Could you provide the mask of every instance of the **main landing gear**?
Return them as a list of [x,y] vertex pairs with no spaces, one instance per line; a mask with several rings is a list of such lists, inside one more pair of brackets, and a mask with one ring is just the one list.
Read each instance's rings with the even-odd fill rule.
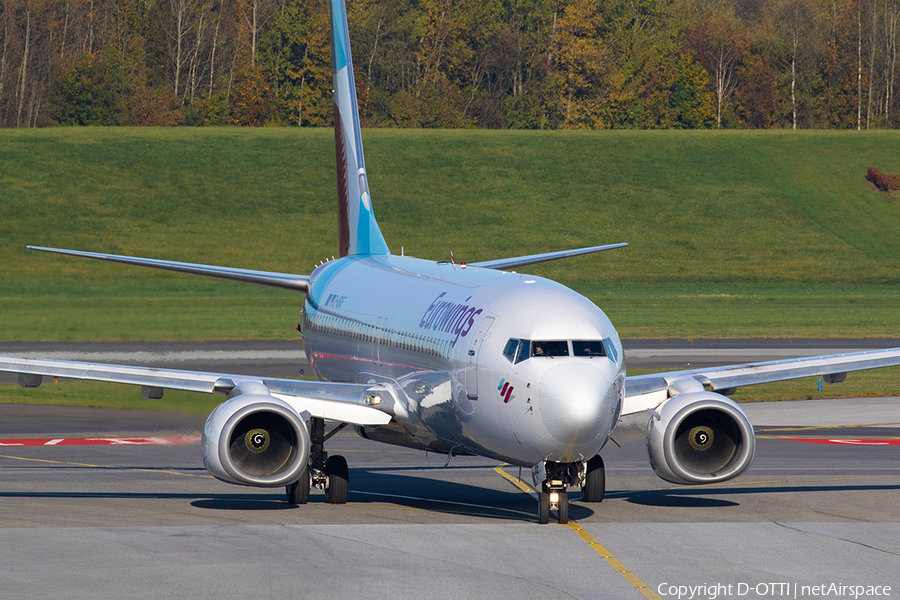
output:
[[326,501],[331,504],[341,504],[346,503],[349,491],[349,471],[346,459],[337,455],[329,457],[324,450],[324,443],[339,431],[345,427],[346,423],[340,424],[326,435],[324,431],[324,419],[318,418],[311,418],[309,422],[311,445],[309,464],[302,472],[298,481],[286,486],[287,499],[290,504],[307,504],[311,487],[315,487],[325,491]]
[[545,462],[544,467],[547,478],[541,483],[538,495],[538,523],[543,524],[549,523],[551,510],[556,510],[558,524],[566,524],[569,520],[569,514],[568,487],[572,486],[581,485],[583,501],[593,503],[602,501],[605,493],[605,470],[602,458],[598,455],[585,462],[563,463]]

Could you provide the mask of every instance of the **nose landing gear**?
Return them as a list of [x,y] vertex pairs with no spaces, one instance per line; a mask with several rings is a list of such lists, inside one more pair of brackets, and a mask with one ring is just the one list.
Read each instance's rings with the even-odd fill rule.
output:
[[540,486],[538,508],[538,524],[548,524],[549,522],[551,509],[556,511],[559,524],[564,524],[568,523],[568,496],[566,487],[558,481],[546,481]]
[[605,493],[605,470],[602,458],[598,455],[586,462],[582,461],[577,463],[563,463],[545,462],[543,466],[546,477],[539,486],[538,501],[538,523],[543,524],[549,523],[551,510],[555,510],[559,524],[566,524],[569,520],[568,488],[581,485],[582,497],[585,502],[601,502]]
[[564,524],[568,523],[568,497],[567,490],[563,487],[554,486],[549,482],[544,482],[539,493],[538,516],[538,524],[549,524],[550,514],[551,509],[556,511],[559,524]]

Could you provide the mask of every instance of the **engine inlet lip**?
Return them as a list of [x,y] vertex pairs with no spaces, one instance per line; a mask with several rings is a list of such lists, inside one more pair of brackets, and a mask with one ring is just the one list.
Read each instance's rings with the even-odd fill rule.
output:
[[[278,487],[296,481],[301,471],[308,461],[309,453],[309,435],[306,426],[297,414],[286,405],[280,405],[277,400],[273,402],[257,402],[244,406],[229,417],[220,433],[218,449],[222,468],[234,481],[249,485],[264,487]],[[233,431],[242,420],[251,415],[260,412],[267,412],[275,414],[288,421],[298,434],[298,458],[295,462],[293,467],[271,475],[263,476],[255,476],[244,472],[235,465],[229,453],[230,440]],[[245,444],[249,441],[245,437]],[[250,444],[247,448],[252,449]]]
[[[691,414],[704,410],[714,410],[722,413],[733,419],[737,430],[744,442],[726,466],[714,473],[699,473],[689,470],[678,461],[675,449],[675,439],[678,426],[668,427],[663,442],[663,449],[667,462],[672,473],[684,482],[690,484],[701,484],[713,481],[723,481],[738,476],[750,466],[755,449],[755,439],[752,426],[747,418],[739,407],[730,405],[712,398],[691,403],[683,407],[668,421],[673,424],[680,424]],[[692,446],[695,440],[691,439]]]

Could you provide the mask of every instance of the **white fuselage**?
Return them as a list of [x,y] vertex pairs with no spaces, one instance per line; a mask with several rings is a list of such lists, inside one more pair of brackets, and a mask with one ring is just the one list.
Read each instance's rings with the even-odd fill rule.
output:
[[319,379],[333,382],[390,383],[400,394],[401,411],[392,423],[384,427],[359,429],[361,435],[380,441],[458,454],[478,454],[528,467],[542,461],[576,462],[594,457],[608,440],[620,412],[624,391],[624,356],[618,334],[605,314],[585,297],[553,281],[534,276],[389,255],[383,256],[352,256],[326,263],[313,271],[303,313],[302,334],[311,366]]

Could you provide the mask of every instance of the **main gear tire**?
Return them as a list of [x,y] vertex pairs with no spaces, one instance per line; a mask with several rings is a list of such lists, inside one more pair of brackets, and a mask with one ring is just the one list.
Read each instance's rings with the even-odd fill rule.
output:
[[331,504],[341,504],[346,503],[349,492],[349,471],[346,459],[341,456],[331,456],[326,459],[324,471],[327,478],[327,486],[325,492],[327,502]]
[[307,503],[309,497],[311,485],[309,467],[307,466],[301,471],[300,478],[295,482],[286,486],[288,499],[288,503],[296,505],[302,505]]
[[583,501],[591,503],[602,502],[605,494],[605,468],[603,460],[600,455],[596,455],[588,461],[584,482],[581,489]]

